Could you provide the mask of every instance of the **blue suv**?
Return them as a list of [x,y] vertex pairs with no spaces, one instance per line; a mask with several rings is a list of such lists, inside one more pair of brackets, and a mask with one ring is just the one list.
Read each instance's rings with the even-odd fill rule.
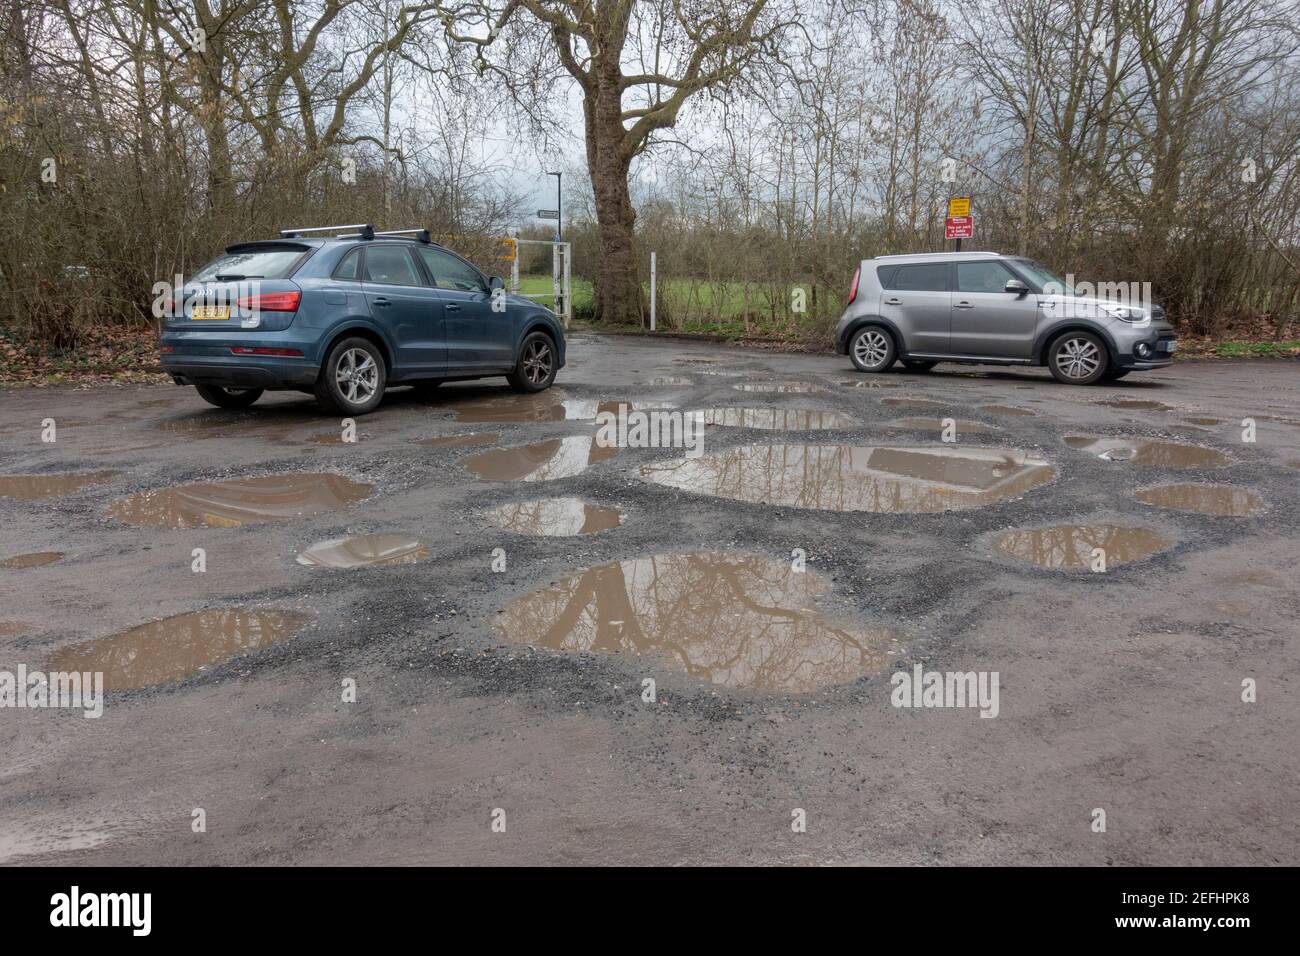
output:
[[[445,381],[504,375],[517,391],[536,392],[548,388],[566,359],[563,329],[552,312],[525,297],[507,294],[501,277],[488,277],[462,257],[431,241],[427,230],[374,231],[370,225],[283,230],[279,239],[236,244],[192,275],[176,295],[161,306],[160,364],[178,385],[193,385],[205,400],[222,408],[247,408],[267,389],[311,392],[326,409],[348,415],[366,414],[378,406],[388,385],[433,388]],[[328,237],[309,237],[309,233],[356,231]]]

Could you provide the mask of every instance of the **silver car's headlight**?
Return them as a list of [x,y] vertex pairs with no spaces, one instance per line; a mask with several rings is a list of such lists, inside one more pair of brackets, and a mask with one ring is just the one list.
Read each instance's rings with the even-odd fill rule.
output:
[[1125,322],[1136,322],[1144,319],[1144,314],[1142,310],[1123,306],[1114,305],[1110,306],[1103,306],[1104,311],[1112,317]]

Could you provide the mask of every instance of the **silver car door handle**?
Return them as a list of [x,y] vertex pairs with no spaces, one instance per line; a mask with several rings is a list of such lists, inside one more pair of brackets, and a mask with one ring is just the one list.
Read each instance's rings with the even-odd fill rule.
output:
[[459,311],[461,307],[455,303],[447,303],[445,306],[445,310],[450,312]]
[[896,305],[901,304],[901,299],[896,297],[892,297],[885,300],[886,304]]
[[956,308],[969,309],[974,307],[972,303],[964,301],[956,302],[953,307]]

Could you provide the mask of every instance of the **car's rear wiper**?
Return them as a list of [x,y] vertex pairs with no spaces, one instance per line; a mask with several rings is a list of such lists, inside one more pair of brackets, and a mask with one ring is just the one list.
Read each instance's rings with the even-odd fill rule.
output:
[[257,279],[264,278],[264,276],[258,275],[226,274],[219,274],[214,277],[216,281],[238,281],[250,279]]

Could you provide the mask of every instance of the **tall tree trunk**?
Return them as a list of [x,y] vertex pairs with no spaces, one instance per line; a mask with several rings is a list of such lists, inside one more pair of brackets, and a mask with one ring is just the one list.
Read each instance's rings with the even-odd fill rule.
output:
[[613,61],[614,71],[608,79],[597,72],[599,86],[595,96],[584,99],[584,114],[588,162],[593,187],[599,236],[599,269],[596,287],[595,320],[605,324],[641,325],[646,311],[634,245],[635,212],[630,198],[629,179],[631,159],[623,150],[624,131],[621,118],[621,75],[617,73],[618,63]]

